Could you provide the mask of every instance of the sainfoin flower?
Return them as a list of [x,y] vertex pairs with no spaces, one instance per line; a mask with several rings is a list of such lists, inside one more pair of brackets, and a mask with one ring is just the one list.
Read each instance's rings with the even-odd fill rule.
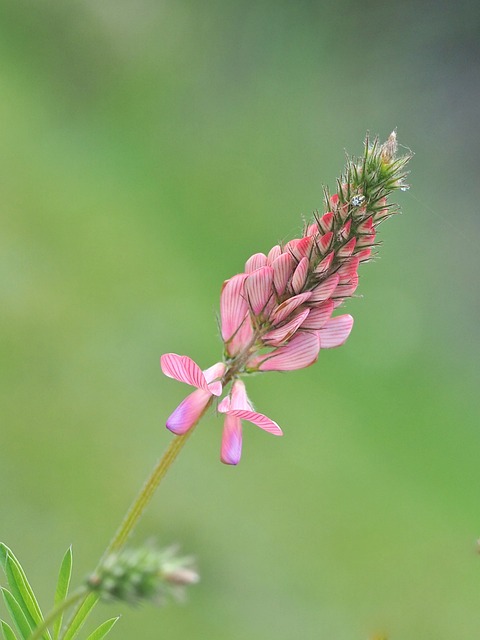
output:
[[385,144],[365,142],[365,152],[361,158],[348,159],[345,171],[338,181],[337,192],[331,195],[325,190],[325,212],[321,215],[316,212],[311,223],[306,225],[301,237],[276,245],[267,253],[256,253],[247,260],[243,272],[233,276],[223,284],[220,300],[221,333],[224,344],[224,360],[203,372],[195,362],[186,356],[167,354],[161,357],[161,368],[166,375],[197,388],[175,410],[167,420],[167,427],[180,436],[195,426],[215,397],[231,384],[230,391],[218,405],[218,412],[225,415],[220,459],[227,464],[236,464],[240,461],[242,442],[242,420],[248,421],[275,435],[282,435],[280,427],[272,420],[254,410],[249,400],[241,377],[256,372],[297,370],[310,366],[317,360],[320,350],[341,346],[347,339],[353,327],[353,317],[347,314],[332,315],[357,290],[359,265],[371,259],[377,246],[376,237],[378,225],[397,211],[387,199],[391,192],[399,188],[404,190],[405,167],[410,155],[396,158],[396,136],[393,132]]

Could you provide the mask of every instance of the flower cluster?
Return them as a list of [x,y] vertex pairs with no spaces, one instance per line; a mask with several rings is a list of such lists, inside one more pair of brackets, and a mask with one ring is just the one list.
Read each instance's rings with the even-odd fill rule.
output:
[[105,601],[119,600],[134,605],[147,600],[158,605],[163,604],[169,596],[175,599],[183,599],[184,587],[199,582],[199,576],[194,566],[191,558],[178,556],[176,547],[159,550],[151,546],[146,546],[141,548],[128,548],[119,553],[113,553],[108,556],[94,574],[89,577],[86,582],[88,589],[97,593]]
[[189,357],[167,354],[161,357],[161,369],[168,376],[197,388],[182,402],[167,420],[167,428],[179,435],[184,434],[196,424],[215,396],[220,396],[224,387],[232,383],[230,393],[218,404],[218,411],[225,414],[220,460],[228,464],[236,464],[240,461],[242,441],[242,420],[246,420],[275,435],[283,434],[278,425],[264,415],[254,411],[240,376],[259,371],[288,371],[308,367],[317,360],[320,349],[340,346],[347,340],[353,325],[353,318],[349,314],[331,315],[358,287],[358,265],[371,259],[376,243],[377,226],[397,210],[386,199],[394,189],[406,189],[404,168],[410,156],[396,157],[396,136],[393,132],[385,144],[366,140],[364,156],[348,160],[345,172],[339,180],[337,192],[332,195],[325,191],[325,213],[321,215],[316,212],[313,221],[305,227],[302,236],[283,245],[277,244],[266,254],[257,252],[247,260],[243,273],[237,274],[224,283],[220,298],[221,332],[224,344],[224,360],[203,372]]

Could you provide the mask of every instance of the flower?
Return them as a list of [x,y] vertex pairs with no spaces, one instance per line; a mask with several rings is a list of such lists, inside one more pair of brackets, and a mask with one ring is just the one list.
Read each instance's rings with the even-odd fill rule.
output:
[[195,391],[185,398],[169,417],[166,424],[167,428],[177,435],[183,435],[199,420],[211,401],[213,396],[219,396],[222,392],[222,384],[218,379],[222,377],[226,366],[222,363],[218,363],[203,372],[191,358],[171,353],[161,355],[161,366],[163,373],[167,376],[196,387]]
[[236,465],[240,461],[242,446],[242,420],[246,420],[256,425],[269,433],[279,436],[283,434],[278,424],[263,414],[255,412],[247,396],[245,386],[241,380],[237,379],[233,384],[230,394],[223,399],[218,407],[218,411],[225,414],[224,428],[223,430],[221,450],[221,461],[227,464]]
[[240,377],[256,372],[297,370],[310,366],[317,360],[320,350],[340,346],[347,340],[354,325],[350,314],[332,315],[357,290],[359,265],[370,260],[376,245],[377,226],[396,212],[387,199],[391,192],[397,189],[405,190],[405,166],[411,156],[396,158],[396,136],[394,131],[382,146],[376,139],[371,144],[367,137],[363,158],[348,159],[346,169],[338,182],[337,192],[331,195],[325,190],[325,214],[315,213],[313,221],[304,228],[302,236],[283,245],[277,244],[267,253],[254,253],[245,264],[244,271],[223,282],[220,299],[220,325],[224,348],[224,363],[218,363],[204,372],[189,358],[168,354],[162,357],[162,370],[169,376],[198,388],[177,407],[168,420],[167,427],[175,433],[183,434],[196,423],[215,396],[220,395],[223,388],[232,383],[231,391],[219,404],[218,411],[225,414],[221,453],[222,462],[236,465],[240,459],[242,442],[242,418],[274,434],[281,435],[281,430],[275,422],[253,410]]

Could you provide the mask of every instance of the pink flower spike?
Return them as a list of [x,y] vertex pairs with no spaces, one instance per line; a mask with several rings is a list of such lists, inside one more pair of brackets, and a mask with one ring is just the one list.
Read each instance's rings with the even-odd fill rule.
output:
[[309,333],[305,332],[301,332],[296,334],[286,346],[277,349],[267,356],[258,356],[249,363],[249,367],[256,368],[261,371],[283,371],[301,369],[309,366],[314,363],[317,359],[320,348],[320,340],[316,332]]
[[295,263],[293,257],[288,253],[283,253],[272,262],[272,267],[274,271],[273,282],[277,295],[279,296],[283,295],[285,289],[294,269]]
[[245,265],[245,273],[249,274],[258,269],[262,267],[267,265],[267,257],[262,253],[257,253],[250,257],[247,261]]
[[272,284],[274,271],[272,267],[265,266],[259,269],[258,269],[248,276],[245,282],[244,289],[247,300],[253,314],[256,315],[260,315],[264,310],[267,303],[272,295]]
[[212,395],[209,391],[205,391],[202,389],[197,389],[183,400],[172,413],[167,420],[166,425],[168,429],[177,435],[183,435],[199,420],[203,412],[206,408],[211,399]]
[[302,289],[306,281],[307,276],[309,268],[309,259],[305,257],[301,259],[294,272],[291,283],[291,287],[294,294],[298,294]]
[[324,327],[320,330],[318,332],[321,348],[332,348],[340,346],[346,341],[352,329],[354,321],[352,315],[346,314],[332,318],[331,318]]
[[221,322],[221,329],[223,340],[227,343],[239,329],[244,321],[248,308],[243,289],[245,280],[248,274],[238,274],[225,282],[222,289],[220,302]]
[[[169,377],[193,386],[210,393],[210,391],[206,377],[198,365],[190,358],[186,356],[182,356],[172,353],[161,355],[161,367],[164,374]],[[221,395],[221,387],[219,393],[214,395]]]

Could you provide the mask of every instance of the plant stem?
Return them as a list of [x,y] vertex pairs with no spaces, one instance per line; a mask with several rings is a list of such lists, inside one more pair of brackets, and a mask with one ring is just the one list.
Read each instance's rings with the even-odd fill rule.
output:
[[[138,495],[131,505],[117,531],[110,542],[97,565],[97,568],[101,566],[105,559],[111,554],[119,551],[123,547],[153,496],[160,483],[184,446],[200,420],[208,409],[213,399],[213,397],[205,408],[198,420],[185,434],[174,438],[146,481]],[[75,619],[84,601],[82,601],[75,609],[70,619],[65,632],[62,636],[63,638]]]
[[117,531],[104,553],[99,563],[100,566],[104,559],[113,552],[117,552],[124,545],[154,494],[157,488],[190,436],[196,424],[188,432],[181,436],[176,436],[171,442],[169,446],[153,470],[125,516],[123,521]]
[[74,604],[87,593],[87,589],[84,587],[80,587],[67,598],[61,601],[54,607],[40,625],[35,628],[35,629],[29,637],[28,640],[39,640],[48,628],[56,619],[56,618],[68,608]]

